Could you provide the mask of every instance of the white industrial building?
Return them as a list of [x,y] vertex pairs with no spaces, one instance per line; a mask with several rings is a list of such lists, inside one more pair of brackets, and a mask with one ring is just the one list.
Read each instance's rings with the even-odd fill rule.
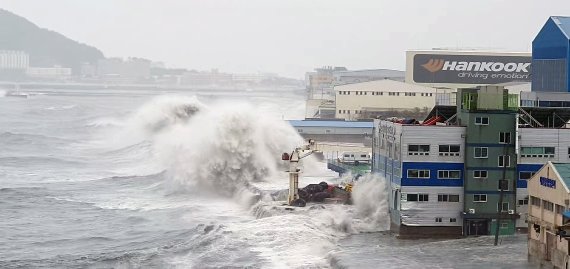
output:
[[336,107],[335,117],[352,120],[362,118],[368,118],[372,114],[379,112],[408,110],[432,108],[435,104],[437,89],[386,79],[366,82],[334,86]]
[[72,70],[71,68],[59,67],[55,66],[57,67],[31,67],[26,70],[26,75],[30,77],[38,78],[55,79],[65,79],[70,78],[72,74]]
[[0,69],[19,70],[26,70],[29,66],[29,55],[22,51],[0,50]]

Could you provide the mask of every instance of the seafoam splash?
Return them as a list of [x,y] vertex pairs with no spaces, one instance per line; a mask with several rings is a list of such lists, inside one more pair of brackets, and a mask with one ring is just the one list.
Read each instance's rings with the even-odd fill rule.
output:
[[381,231],[389,230],[390,220],[388,210],[388,198],[387,183],[384,177],[373,174],[368,174],[359,178],[353,188],[352,198],[357,211],[357,217],[363,221],[359,223],[357,230],[360,232]]

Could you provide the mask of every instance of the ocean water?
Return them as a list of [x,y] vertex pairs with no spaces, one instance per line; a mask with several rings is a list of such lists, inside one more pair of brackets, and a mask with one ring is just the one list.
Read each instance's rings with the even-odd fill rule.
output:
[[[286,168],[280,159],[281,153],[301,144],[303,140],[282,119],[298,119],[304,116],[304,95],[294,91],[236,92],[207,92],[87,90],[67,90],[47,89],[35,91],[31,98],[0,97],[0,268],[474,268],[479,264],[486,268],[532,268],[526,261],[526,241],[524,236],[502,238],[500,247],[492,247],[492,240],[486,237],[447,241],[399,241],[386,232],[389,221],[386,212],[385,182],[381,178],[366,177],[355,188],[355,205],[313,206],[291,211],[282,208],[278,191],[287,188]],[[334,183],[340,180],[321,163],[308,157],[303,164],[304,175],[301,185],[326,180]]]

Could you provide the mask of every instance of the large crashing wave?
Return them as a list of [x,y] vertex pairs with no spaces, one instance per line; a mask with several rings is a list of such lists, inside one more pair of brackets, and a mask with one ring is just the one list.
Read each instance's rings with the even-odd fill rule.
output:
[[129,138],[142,134],[145,139],[153,141],[153,154],[167,171],[169,187],[176,191],[200,192],[204,190],[232,197],[237,193],[243,194],[243,189],[251,189],[251,183],[264,180],[277,171],[281,160],[281,153],[291,151],[294,147],[302,144],[303,140],[292,127],[285,122],[268,117],[251,105],[241,104],[223,104],[208,106],[201,103],[195,98],[159,97],[142,106],[130,119]]

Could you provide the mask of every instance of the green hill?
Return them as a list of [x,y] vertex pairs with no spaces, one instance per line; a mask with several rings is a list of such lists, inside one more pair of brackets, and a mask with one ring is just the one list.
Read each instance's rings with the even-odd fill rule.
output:
[[104,58],[103,53],[96,48],[78,42],[70,39],[56,32],[41,28],[24,18],[2,9],[0,9],[0,50],[19,50],[27,52],[30,56],[30,65],[38,67],[50,67],[56,65],[73,68],[74,74],[79,72],[81,63],[85,62],[96,63],[98,59]]

